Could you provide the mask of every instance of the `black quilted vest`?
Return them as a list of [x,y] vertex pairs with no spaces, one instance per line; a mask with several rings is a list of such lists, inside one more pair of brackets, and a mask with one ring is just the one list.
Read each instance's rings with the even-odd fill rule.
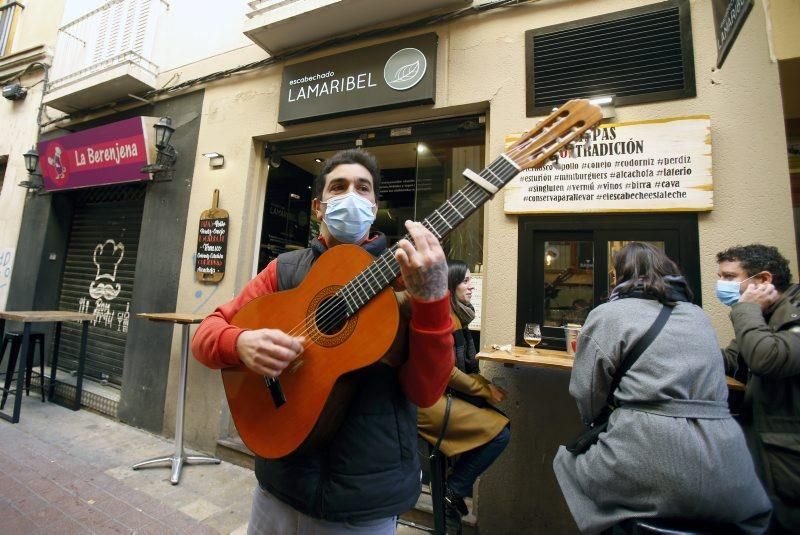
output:
[[[416,408],[404,395],[399,382],[397,370],[381,362],[354,372],[357,385],[356,394],[338,431],[330,443],[310,453],[296,454],[275,461],[256,457],[255,470],[260,485],[274,496],[306,515],[336,522],[373,520],[399,515],[413,507],[420,495],[420,467],[417,452]],[[315,239],[310,248],[281,254],[277,261],[279,291],[296,287],[306,275],[312,264],[325,248]],[[381,235],[363,247],[374,256],[380,254],[386,247],[386,239]]]

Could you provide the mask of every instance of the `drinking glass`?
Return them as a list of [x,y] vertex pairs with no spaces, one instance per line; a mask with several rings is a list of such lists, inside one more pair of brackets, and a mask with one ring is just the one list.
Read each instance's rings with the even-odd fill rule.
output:
[[535,346],[541,342],[541,331],[539,323],[526,323],[525,326],[523,336],[524,341],[531,347],[531,352],[535,354]]

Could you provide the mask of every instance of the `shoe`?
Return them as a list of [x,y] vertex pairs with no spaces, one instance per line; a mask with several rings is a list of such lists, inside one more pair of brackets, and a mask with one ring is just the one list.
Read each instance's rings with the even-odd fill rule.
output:
[[469,511],[463,498],[458,495],[448,487],[446,487],[444,500],[446,505],[448,505],[457,511],[462,517],[468,515]]

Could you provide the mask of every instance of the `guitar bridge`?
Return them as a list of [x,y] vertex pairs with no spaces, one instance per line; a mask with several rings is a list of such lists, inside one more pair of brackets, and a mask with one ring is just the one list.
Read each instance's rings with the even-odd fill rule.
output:
[[278,408],[286,403],[286,399],[281,387],[279,380],[276,378],[271,378],[264,375],[264,380],[267,387],[269,388],[271,396],[276,408]]

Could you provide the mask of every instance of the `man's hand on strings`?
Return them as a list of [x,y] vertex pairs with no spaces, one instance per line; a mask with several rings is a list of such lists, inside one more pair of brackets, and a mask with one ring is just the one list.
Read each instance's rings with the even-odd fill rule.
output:
[[272,329],[259,329],[257,330],[245,330],[239,336],[236,343],[236,347],[240,360],[254,373],[274,378],[279,376],[283,370],[303,352],[304,337],[291,336],[280,330]]
[[444,253],[438,240],[433,234],[420,223],[410,221],[406,221],[405,225],[413,242],[403,239],[398,242],[398,248],[395,254],[408,292],[419,301],[433,301],[441,298],[447,293],[447,266]]

